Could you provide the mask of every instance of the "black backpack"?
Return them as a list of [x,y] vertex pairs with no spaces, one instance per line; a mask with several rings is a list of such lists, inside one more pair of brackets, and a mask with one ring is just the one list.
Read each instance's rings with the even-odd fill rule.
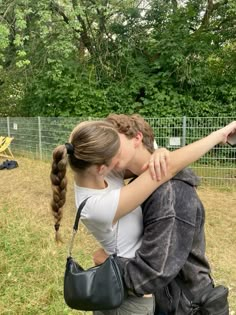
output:
[[5,169],[11,169],[15,168],[19,166],[17,162],[18,161],[11,160],[7,160],[5,161],[1,164],[0,165],[0,170]]

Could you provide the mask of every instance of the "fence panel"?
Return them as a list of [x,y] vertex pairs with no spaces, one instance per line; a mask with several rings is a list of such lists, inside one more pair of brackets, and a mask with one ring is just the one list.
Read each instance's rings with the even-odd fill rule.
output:
[[[92,120],[96,118],[89,118],[41,117],[6,117],[0,119],[0,136],[13,136],[14,140],[11,147],[14,154],[42,160],[47,160],[51,159],[53,149],[59,144],[67,142],[71,131],[75,125],[84,120]],[[234,119],[231,117],[187,117],[154,118],[145,118],[153,128],[155,135],[155,139],[159,146],[168,148],[169,150],[173,150],[190,143],[225,125]],[[226,145],[222,146],[218,145],[198,161],[191,166],[202,179],[201,183],[221,187],[232,187],[236,189],[236,149]]]
[[39,146],[38,121],[37,117],[26,118],[24,117],[9,117],[9,124],[10,136],[14,137],[14,140],[11,145],[15,155],[15,153],[31,158],[40,159],[39,150]]
[[[231,122],[234,118],[230,117],[172,117],[170,118],[148,118],[146,119],[154,129],[156,142],[161,146],[165,147],[171,150],[176,149],[186,144],[188,144],[205,136]],[[236,188],[236,148],[233,148],[227,145],[222,146],[218,145],[198,161],[192,164],[191,166],[202,179],[202,183],[220,187],[231,187]]]
[[0,117],[0,136],[8,136],[7,120],[6,116],[5,118]]

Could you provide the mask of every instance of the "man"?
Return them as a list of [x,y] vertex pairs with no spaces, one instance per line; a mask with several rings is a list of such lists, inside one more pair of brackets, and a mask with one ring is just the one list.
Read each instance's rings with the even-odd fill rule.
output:
[[[145,202],[142,206],[144,231],[143,239],[141,247],[137,250],[135,258],[129,259],[118,257],[117,260],[123,276],[126,287],[137,295],[141,295],[149,293],[155,293],[157,308],[155,314],[173,314],[180,315],[188,314],[190,308],[190,304],[187,296],[182,292],[188,290],[196,297],[207,288],[212,288],[212,282],[209,264],[205,256],[205,246],[204,223],[205,217],[204,208],[197,194],[195,189],[199,181],[195,174],[189,169],[185,169],[178,174],[171,180],[164,184],[153,193]],[[142,147],[138,154],[133,157],[132,164],[132,172],[138,175],[142,173],[142,167],[146,162],[146,151],[152,152],[153,135],[151,127],[139,116],[111,115],[106,119],[111,122],[119,132],[124,134],[128,137],[133,137],[135,133],[141,132],[143,137]],[[98,251],[93,258],[97,263],[103,260],[101,252]],[[142,149],[145,154],[141,155]],[[181,282],[184,287],[181,287]]]

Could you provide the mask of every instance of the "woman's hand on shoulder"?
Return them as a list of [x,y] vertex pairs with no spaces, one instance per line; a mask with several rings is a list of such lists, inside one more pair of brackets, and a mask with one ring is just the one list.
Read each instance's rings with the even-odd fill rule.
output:
[[143,171],[147,169],[149,169],[151,175],[153,179],[160,180],[161,180],[162,176],[166,176],[170,160],[170,151],[165,148],[160,148],[155,150],[150,159],[149,162],[145,163],[145,164],[142,169]]

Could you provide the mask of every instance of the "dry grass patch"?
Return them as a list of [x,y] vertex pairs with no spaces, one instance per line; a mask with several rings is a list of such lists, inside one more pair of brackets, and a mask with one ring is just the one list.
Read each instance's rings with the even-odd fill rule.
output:
[[[49,315],[80,314],[86,313],[70,310],[65,304],[63,298],[63,277],[68,243],[71,236],[72,228],[75,212],[72,177],[69,171],[68,176],[69,180],[66,205],[61,230],[65,244],[57,246],[54,241],[53,219],[50,213],[49,204],[51,196],[51,190],[49,178],[50,168],[49,163],[22,158],[18,158],[19,168],[0,171],[0,310],[0,314],[6,315],[51,314]],[[222,191],[208,188],[206,189],[201,188],[198,192],[206,207],[207,252],[211,262],[214,275],[218,283],[223,283],[231,287],[230,296],[231,310],[236,313],[236,253],[235,249],[236,237],[235,227],[236,219],[235,211],[236,197],[236,192]],[[86,267],[92,266],[91,254],[98,245],[81,225],[75,244],[73,255]]]
[[[57,246],[54,241],[54,225],[49,206],[51,195],[51,188],[49,179],[50,167],[48,163],[18,158],[19,168],[11,170],[2,170],[0,174],[1,178],[0,185],[0,294],[0,314],[8,315],[45,314],[82,314],[86,312],[71,311],[65,304],[63,298],[63,276],[66,259],[68,242],[71,236],[75,212],[72,179],[69,173],[69,180],[67,199],[61,230],[64,244]],[[97,245],[93,238],[81,227],[73,253],[85,267],[92,266],[91,254]]]
[[211,263],[213,275],[217,283],[222,283],[226,285],[230,288],[230,303],[232,314],[236,314],[236,227],[236,191],[225,191],[207,188],[199,188],[199,194],[206,208],[206,225],[205,223],[207,242],[207,254]]

